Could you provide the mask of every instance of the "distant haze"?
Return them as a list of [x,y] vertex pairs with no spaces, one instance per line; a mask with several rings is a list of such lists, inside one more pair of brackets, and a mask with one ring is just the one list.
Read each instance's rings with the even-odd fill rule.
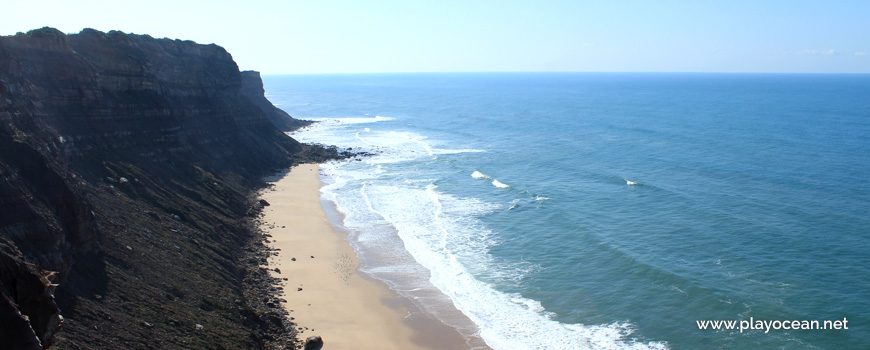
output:
[[267,74],[298,73],[460,72],[515,71],[708,72],[870,73],[870,1],[582,1],[578,0],[498,1],[410,1],[388,0],[352,1],[176,1],[126,2],[92,0],[74,1],[11,1],[4,4],[0,19],[0,34],[9,35],[48,25],[73,34],[88,26],[103,31],[113,30],[218,44],[228,50],[242,69],[255,69]]

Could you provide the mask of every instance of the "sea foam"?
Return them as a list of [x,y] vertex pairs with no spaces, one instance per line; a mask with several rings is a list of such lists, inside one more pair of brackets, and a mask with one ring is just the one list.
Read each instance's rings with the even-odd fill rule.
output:
[[499,181],[500,180],[495,179],[492,181],[492,185],[499,188],[509,188],[510,186]]
[[476,179],[486,179],[490,178],[490,177],[484,174],[479,171],[475,170],[470,176]]
[[[503,207],[474,197],[459,197],[442,192],[427,172],[415,173],[421,164],[436,165],[434,141],[413,133],[377,129],[373,126],[363,135],[355,124],[362,124],[357,120],[320,123],[294,135],[303,140],[369,151],[378,155],[357,161],[342,161],[327,163],[321,167],[327,179],[321,191],[324,198],[333,202],[344,215],[344,226],[353,232],[349,239],[363,261],[362,270],[384,280],[394,291],[415,299],[438,317],[438,309],[453,306],[459,310],[479,328],[478,335],[493,349],[631,349],[666,348],[664,343],[639,343],[627,339],[632,327],[626,323],[603,325],[566,324],[555,321],[539,302],[519,294],[503,292],[475,277],[483,274],[504,281],[522,278],[536,268],[497,261],[488,251],[499,243],[498,234],[487,228],[479,218]],[[434,289],[444,294],[446,302],[426,307],[431,298],[419,291]],[[475,331],[449,320],[444,320],[467,336],[474,336]],[[510,187],[494,178],[492,184],[500,189]],[[471,176],[480,179],[492,178],[475,170]],[[419,276],[430,276],[422,281]]]

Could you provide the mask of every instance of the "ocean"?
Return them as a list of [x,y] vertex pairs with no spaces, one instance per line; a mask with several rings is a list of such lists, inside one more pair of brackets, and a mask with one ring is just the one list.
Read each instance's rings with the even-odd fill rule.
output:
[[[470,337],[479,337],[494,349],[870,349],[870,75],[603,73],[434,73],[430,74],[270,75],[263,76],[268,99],[295,117],[320,122],[291,134],[300,141],[333,145],[374,155],[322,165],[322,197],[341,213],[339,221],[361,259],[361,270]],[[739,329],[724,330],[698,329],[700,320],[839,321],[849,329]],[[460,318],[445,311],[454,307],[466,316]]]

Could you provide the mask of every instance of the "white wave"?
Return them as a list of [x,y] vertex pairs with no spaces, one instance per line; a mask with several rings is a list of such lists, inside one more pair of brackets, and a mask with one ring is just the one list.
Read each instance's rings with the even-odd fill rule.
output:
[[523,306],[529,310],[539,313],[544,314],[545,310],[541,303],[537,301],[525,298],[518,294],[512,294],[510,300],[514,303]]
[[[628,324],[601,325],[597,326],[564,324],[553,320],[552,315],[545,310],[538,301],[526,298],[521,295],[503,293],[475,278],[473,273],[495,269],[505,271],[504,266],[497,266],[488,253],[489,247],[496,243],[493,232],[486,229],[475,217],[491,211],[498,207],[478,200],[452,197],[438,191],[437,186],[429,184],[424,187],[364,184],[359,192],[365,205],[351,208],[354,218],[374,214],[377,220],[383,220],[395,228],[405,247],[415,260],[429,270],[431,283],[452,300],[453,304],[480,327],[480,335],[493,349],[584,349],[665,348],[661,343],[640,344],[624,340],[631,330]],[[362,230],[373,223],[363,221],[354,223]]]
[[[371,204],[371,209],[394,226],[409,252],[417,261],[430,270],[432,284],[453,300],[454,305],[481,327],[481,335],[486,342],[495,349],[587,349],[595,347],[602,348],[642,348],[635,344],[621,340],[627,334],[628,326],[610,325],[597,326],[569,325],[554,321],[538,301],[526,298],[518,294],[509,294],[501,292],[475,278],[469,269],[496,268],[501,266],[488,266],[488,251],[493,233],[479,227],[475,219],[460,215],[468,208],[475,206],[476,202],[468,202],[439,193],[433,184],[422,190],[410,188],[382,187],[367,187],[366,195]],[[452,208],[448,208],[447,202],[454,202]]]
[[373,117],[357,117],[335,118],[314,118],[313,120],[321,123],[326,122],[341,124],[363,124],[394,120],[394,118],[381,116],[377,116]]
[[492,184],[494,186],[500,188],[509,188],[510,186],[508,185],[503,183],[496,179],[493,179]]
[[[630,324],[589,325],[560,323],[537,301],[518,294],[504,293],[474,276],[486,276],[507,282],[520,279],[538,269],[533,264],[510,264],[497,261],[488,250],[499,242],[497,233],[493,232],[478,218],[503,207],[479,199],[451,196],[441,191],[430,181],[423,181],[426,175],[408,179],[406,168],[392,164],[407,161],[428,161],[435,152],[431,142],[421,135],[407,132],[374,131],[361,135],[358,127],[339,123],[325,124],[299,133],[301,139],[378,152],[377,156],[360,161],[343,161],[326,163],[320,168],[328,178],[321,189],[323,198],[335,202],[339,211],[345,215],[343,223],[352,233],[349,238],[363,261],[373,256],[381,263],[376,266],[363,265],[362,270],[386,281],[393,290],[411,297],[419,296],[420,290],[436,289],[445,296],[445,302],[453,305],[479,327],[478,335],[494,349],[665,349],[665,343],[640,343],[627,339],[632,331]],[[492,178],[476,170],[471,176],[480,179]],[[493,186],[504,188],[510,187],[493,178]],[[428,276],[428,280],[418,281],[421,276]],[[428,311],[438,313],[437,307]],[[416,300],[430,300],[423,296]]]
[[476,179],[489,179],[490,177],[476,170],[470,176]]
[[430,156],[435,155],[434,150],[432,146],[428,143],[424,141],[425,137],[410,133],[407,132],[395,133],[404,137],[409,141],[416,143],[418,145]]
[[539,196],[536,196],[535,200],[537,201],[541,201],[550,200],[550,198],[538,195]]
[[436,154],[450,154],[471,153],[481,153],[486,152],[486,150],[476,149],[433,149],[433,153]]
[[415,185],[416,184],[430,184],[434,182],[436,180],[432,179],[404,179],[403,182],[405,184]]

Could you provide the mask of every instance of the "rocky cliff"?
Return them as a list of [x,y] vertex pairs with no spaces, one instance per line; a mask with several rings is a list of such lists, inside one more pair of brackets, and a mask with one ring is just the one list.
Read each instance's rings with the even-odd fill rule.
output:
[[[229,53],[219,46],[88,29],[68,36],[50,27],[0,38],[0,322],[0,343],[15,349],[39,349],[53,344],[60,348],[264,348],[281,345],[280,334],[294,335],[277,307],[257,251],[257,234],[249,224],[253,191],[262,185],[260,177],[298,162],[315,161],[336,156],[335,152],[299,143],[282,133],[268,116],[282,114],[257,91],[252,102],[250,93],[243,93],[243,78]],[[292,119],[286,116],[277,126],[290,129]]]
[[282,131],[291,131],[311,124],[311,121],[293,119],[289,114],[275,107],[265,96],[265,91],[259,71],[241,71],[242,84],[242,94],[250,100],[261,109],[272,123]]

